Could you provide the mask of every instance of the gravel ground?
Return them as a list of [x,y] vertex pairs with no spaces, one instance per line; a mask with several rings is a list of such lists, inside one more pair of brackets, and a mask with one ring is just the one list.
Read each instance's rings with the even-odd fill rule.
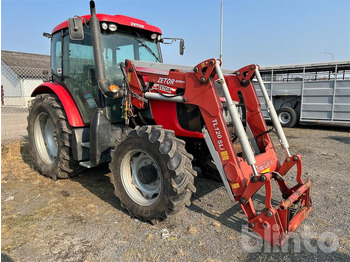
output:
[[[90,170],[78,177],[67,180],[53,181],[40,175],[32,169],[32,161],[28,153],[29,143],[25,140],[2,143],[1,174],[1,237],[2,261],[278,261],[350,261],[350,210],[346,203],[349,196],[350,180],[349,176],[350,126],[335,127],[325,126],[300,126],[285,130],[290,142],[292,153],[299,153],[303,155],[304,166],[303,173],[313,181],[312,189],[313,209],[311,213],[287,244],[281,249],[271,250],[270,245],[264,245],[246,230],[246,219],[238,204],[230,201],[222,184],[198,177],[196,181],[197,192],[192,196],[192,204],[182,212],[156,225],[152,225],[130,218],[121,208],[119,202],[114,196],[108,167],[101,167]],[[275,195],[276,204],[282,199]],[[259,194],[256,199],[263,198]]]

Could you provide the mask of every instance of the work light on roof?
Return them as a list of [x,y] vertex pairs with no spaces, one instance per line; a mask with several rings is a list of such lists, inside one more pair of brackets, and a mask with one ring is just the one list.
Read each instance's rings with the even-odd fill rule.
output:
[[101,26],[103,30],[107,30],[108,26],[107,23],[103,22],[101,25]]
[[108,29],[109,27],[109,30],[113,32],[117,30],[117,25],[115,24],[109,24]]
[[152,33],[154,34],[151,34],[151,39],[153,40],[157,38],[157,34],[156,33]]

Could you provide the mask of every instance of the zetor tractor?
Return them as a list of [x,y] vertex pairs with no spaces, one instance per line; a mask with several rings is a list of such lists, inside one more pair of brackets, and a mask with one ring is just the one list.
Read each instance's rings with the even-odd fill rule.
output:
[[[28,119],[28,134],[33,157],[40,173],[53,179],[68,178],[103,163],[110,163],[111,180],[115,188],[115,194],[132,217],[151,222],[162,220],[189,205],[191,196],[195,189],[193,182],[197,173],[192,166],[201,167],[204,172],[218,172],[231,200],[238,201],[247,217],[249,228],[257,233],[274,246],[282,245],[291,233],[295,231],[311,210],[310,183],[302,180],[302,155],[290,155],[288,143],[273,106],[268,96],[257,65],[250,65],[224,75],[219,60],[213,59],[206,60],[193,67],[162,64],[160,44],[180,40],[180,53],[184,53],[183,39],[162,38],[162,30],[141,20],[119,15],[96,14],[95,3],[90,0],[91,15],[71,18],[55,27],[52,34],[45,33],[51,40],[51,81],[43,83],[35,89]],[[252,81],[255,76],[260,86],[276,133],[287,157],[280,163],[261,112],[259,103]],[[265,207],[259,212],[255,209],[253,196],[261,187],[265,188]],[[272,206],[272,181],[276,182],[284,200],[276,207]],[[295,165],[297,185],[290,187],[285,180],[286,174]]]

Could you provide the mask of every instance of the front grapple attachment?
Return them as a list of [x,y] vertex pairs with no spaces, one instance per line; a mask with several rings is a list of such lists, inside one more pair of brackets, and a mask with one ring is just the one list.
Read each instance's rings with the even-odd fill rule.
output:
[[[301,168],[302,164],[300,155],[287,157],[278,172],[275,171],[262,174],[261,173],[259,181],[254,182],[253,179],[244,192],[240,200],[243,210],[247,210],[246,214],[249,219],[248,226],[250,229],[257,233],[266,241],[275,246],[281,246],[298,227],[307,216],[312,208],[312,204],[310,196],[310,190],[311,182],[308,180],[305,184],[301,179]],[[264,185],[266,194],[265,199],[265,210],[258,215],[254,212],[254,208],[252,205],[252,201],[247,201]],[[272,193],[271,179],[276,181],[284,199],[276,209],[271,205]],[[297,165],[297,185],[291,188],[288,187],[284,178],[287,172],[293,165]]]
[[[307,217],[312,207],[310,196],[310,181],[304,183],[302,179],[302,156],[290,154],[288,142],[263,82],[257,65],[250,65],[236,71],[224,75],[221,69],[221,61],[214,59],[209,59],[193,67],[187,67],[127,60],[125,64],[125,74],[128,81],[128,86],[132,94],[130,104],[140,109],[145,108],[148,99],[154,99],[197,106],[205,123],[202,132],[203,136],[230,198],[239,202],[248,219],[249,228],[259,234],[265,240],[275,246],[282,245],[291,233],[295,231],[302,221]],[[268,130],[260,109],[260,103],[252,80],[256,78],[275,132],[287,157],[281,165],[270,136],[272,129]],[[257,212],[253,203],[254,196],[261,187],[265,187],[265,205],[262,211]],[[272,181],[274,179],[284,199],[278,207],[272,207]],[[295,165],[297,170],[296,179],[297,185],[289,188],[285,180],[287,173]],[[162,85],[176,90],[176,94],[169,96],[155,92],[150,88],[154,85]],[[176,115],[172,119],[170,127],[176,127]],[[224,117],[224,110],[228,111],[230,118]],[[233,145],[239,141],[240,151]]]

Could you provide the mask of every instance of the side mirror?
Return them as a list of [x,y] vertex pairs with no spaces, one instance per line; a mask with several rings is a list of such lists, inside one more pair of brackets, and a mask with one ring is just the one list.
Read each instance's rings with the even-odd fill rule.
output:
[[52,38],[52,35],[49,33],[44,32],[43,35],[43,36],[48,38]]
[[179,45],[180,49],[179,52],[180,50],[180,55],[183,55],[184,53],[185,46],[184,45],[184,40],[182,39],[180,39]]
[[69,18],[68,21],[69,35],[72,41],[73,40],[83,40],[84,38],[84,33],[83,26],[82,22],[80,18],[75,17],[73,18]]
[[185,47],[184,44],[184,40],[181,38],[162,38],[160,41],[161,43],[166,44],[172,44],[175,40],[175,43],[178,39],[179,41],[179,50],[181,56],[182,54],[183,56]]
[[95,72],[94,68],[90,68],[87,72],[87,78],[88,84],[92,86],[96,86],[97,84],[95,73]]

